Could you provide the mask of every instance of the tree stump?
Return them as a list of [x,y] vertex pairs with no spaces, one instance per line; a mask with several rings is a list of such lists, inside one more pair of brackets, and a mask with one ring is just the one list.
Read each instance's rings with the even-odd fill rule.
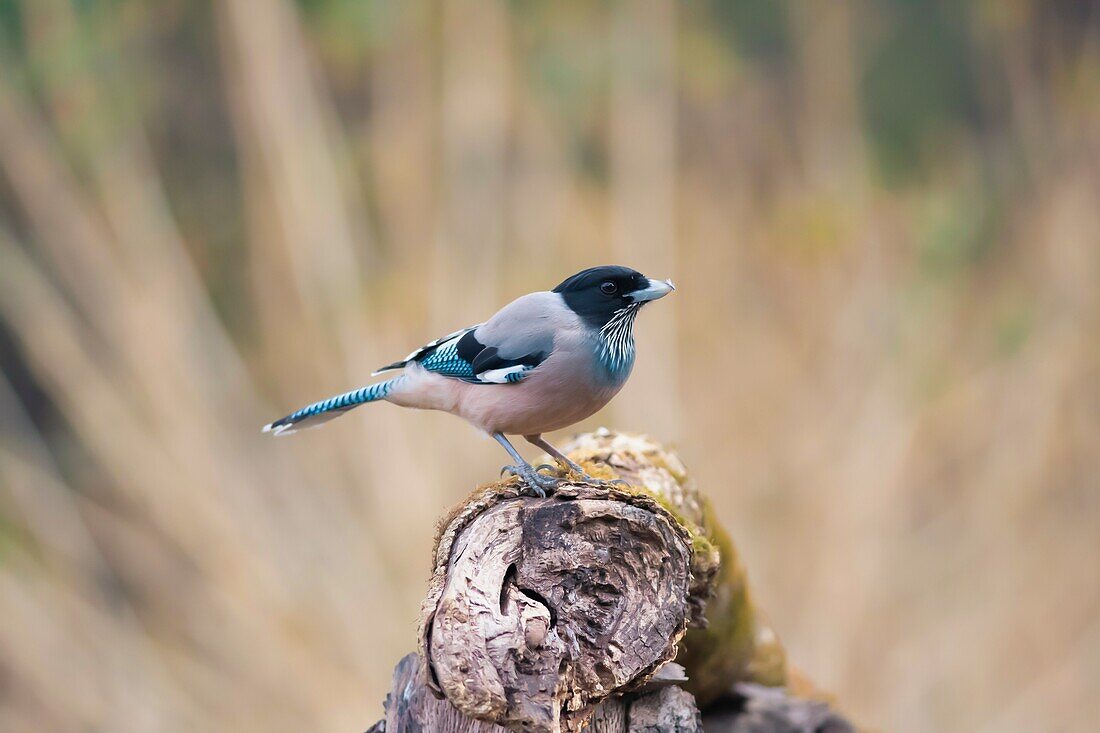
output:
[[693,584],[691,535],[670,512],[648,495],[616,486],[580,484],[563,486],[547,498],[521,496],[515,483],[490,486],[469,499],[440,533],[435,570],[424,606],[420,649],[428,665],[427,683],[469,716],[512,726],[518,730],[557,731],[562,713],[575,714],[615,693],[636,688],[673,657],[695,609],[701,609],[707,587]]
[[[785,652],[752,603],[738,555],[676,455],[646,437],[603,430],[577,437],[565,450],[593,476],[623,484],[585,482],[576,475],[547,498],[532,497],[516,478],[479,488],[440,522],[428,592],[422,607],[418,655],[408,655],[397,667],[385,719],[372,730],[390,733],[496,733],[500,731],[624,733],[698,733],[712,728],[698,712],[721,698],[715,731],[767,731],[756,723],[781,700],[791,702],[768,721],[812,721],[821,704],[794,698],[782,691],[760,703],[758,691],[786,683]],[[773,730],[814,731],[814,727],[780,727]]]

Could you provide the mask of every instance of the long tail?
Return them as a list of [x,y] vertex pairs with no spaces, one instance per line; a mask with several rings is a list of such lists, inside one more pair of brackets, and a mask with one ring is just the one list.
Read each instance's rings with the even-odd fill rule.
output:
[[392,379],[341,394],[309,405],[281,419],[264,426],[262,432],[278,435],[290,434],[300,429],[316,427],[360,405],[383,399],[397,386],[405,380],[405,376],[399,376]]

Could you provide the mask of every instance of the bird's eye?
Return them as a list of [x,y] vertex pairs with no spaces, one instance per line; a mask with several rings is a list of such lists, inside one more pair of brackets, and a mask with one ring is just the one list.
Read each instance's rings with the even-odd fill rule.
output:
[[613,295],[618,292],[618,286],[615,282],[611,281],[606,281],[601,284],[600,288],[603,293],[607,295]]

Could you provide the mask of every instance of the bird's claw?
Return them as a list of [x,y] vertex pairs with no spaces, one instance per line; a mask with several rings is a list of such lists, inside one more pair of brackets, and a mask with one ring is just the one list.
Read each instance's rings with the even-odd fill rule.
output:
[[556,488],[562,483],[561,479],[549,477],[539,473],[533,468],[527,465],[510,465],[502,468],[501,474],[507,473],[519,477],[533,492],[538,498],[546,498],[549,492]]
[[[556,466],[549,464],[541,464],[535,468],[528,465],[506,465],[501,470],[501,476],[506,474],[519,477],[538,497],[545,498],[549,492],[555,489],[563,483],[569,480],[569,474],[588,484],[599,486],[619,485],[624,486],[629,486],[628,482],[620,478],[608,480],[601,479],[591,476],[579,465],[569,462],[567,470],[562,471]],[[555,475],[547,475],[542,471],[553,471]]]

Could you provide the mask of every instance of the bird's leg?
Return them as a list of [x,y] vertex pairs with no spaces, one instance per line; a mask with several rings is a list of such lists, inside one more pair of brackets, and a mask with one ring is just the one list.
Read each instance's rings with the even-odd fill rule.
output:
[[541,434],[523,436],[528,442],[542,449],[560,464],[590,480],[590,478],[581,466],[570,459],[558,450],[541,436]]
[[523,437],[531,443],[544,450],[560,463],[567,466],[572,471],[580,475],[582,479],[589,483],[606,485],[609,484],[621,484],[626,485],[627,482],[621,479],[606,481],[590,476],[581,466],[570,459],[558,450],[540,435],[529,435]]
[[500,443],[515,461],[515,465],[507,466],[502,470],[518,476],[540,497],[546,497],[548,491],[554,489],[560,484],[560,480],[539,474],[516,450],[502,433],[495,432],[491,435]]
[[621,479],[616,479],[609,481],[605,481],[591,476],[581,466],[570,459],[542,437],[541,434],[523,436],[527,441],[544,450],[551,456],[561,464],[566,466],[572,471],[580,475],[582,479],[589,483],[606,485],[609,484],[622,484],[626,486],[627,482]]

